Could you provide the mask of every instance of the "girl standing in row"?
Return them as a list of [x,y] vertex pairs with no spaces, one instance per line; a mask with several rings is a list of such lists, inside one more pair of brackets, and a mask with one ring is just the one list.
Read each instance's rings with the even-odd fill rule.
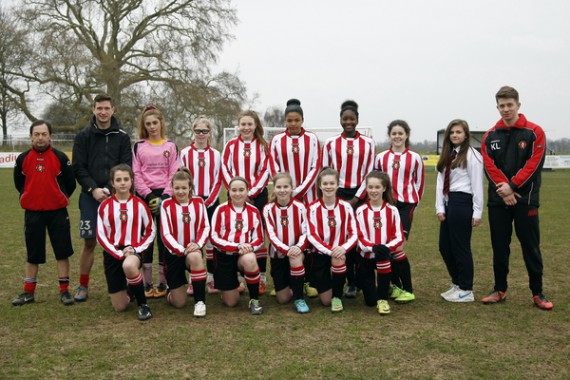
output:
[[317,194],[319,199],[309,206],[308,215],[308,239],[316,251],[312,256],[313,260],[312,283],[316,286],[322,304],[326,306],[331,305],[331,312],[339,312],[343,310],[342,297],[343,289],[346,276],[346,254],[357,244],[357,233],[353,209],[349,203],[336,196],[339,185],[339,176],[337,171],[331,168],[324,168],[317,177]]
[[[208,221],[210,222],[214,212],[219,204],[219,196],[221,188],[221,157],[220,152],[213,148],[211,144],[213,125],[206,117],[200,116],[193,123],[191,127],[193,138],[193,142],[181,151],[180,156],[181,165],[188,168],[193,179],[193,193],[203,199],[207,210]],[[207,289],[209,294],[215,294],[218,292],[215,286],[213,275],[213,246],[208,238],[206,245],[207,281]],[[192,295],[194,291],[191,282],[188,288],[188,294]]]
[[[138,130],[140,140],[134,144],[132,162],[133,166],[135,191],[145,200],[153,215],[158,231],[160,227],[160,203],[173,195],[170,180],[179,167],[178,152],[176,144],[165,137],[166,127],[164,117],[159,109],[153,106],[147,106],[141,115]],[[166,295],[167,289],[164,267],[164,261],[167,253],[159,233],[157,236],[157,249],[159,264],[158,286],[153,288],[153,259],[154,241],[150,246],[148,250],[144,255],[143,272],[146,298],[159,298]]]
[[234,177],[229,183],[229,200],[221,205],[215,210],[212,221],[210,238],[214,246],[214,257],[216,269],[214,275],[217,288],[221,291],[221,298],[224,304],[230,307],[236,306],[239,300],[238,281],[238,272],[244,272],[250,298],[249,307],[253,315],[263,314],[263,307],[259,300],[260,270],[256,258],[256,252],[263,248],[264,238],[261,217],[257,208],[247,202],[249,188],[246,180],[241,177]]
[[358,229],[358,244],[360,251],[357,274],[357,279],[359,286],[362,290],[366,305],[371,306],[377,305],[378,314],[385,315],[390,314],[390,307],[388,303],[391,274],[391,257],[393,252],[397,251],[403,243],[403,233],[399,213],[394,203],[390,179],[387,174],[377,171],[373,171],[366,177],[366,190],[369,198],[367,202],[359,207],[356,212],[356,221]]
[[138,306],[138,320],[146,320],[152,318],[152,314],[148,306],[143,283],[143,277],[140,271],[143,261],[143,255],[155,238],[155,228],[150,210],[143,200],[134,195],[134,174],[130,166],[122,163],[110,169],[110,180],[114,194],[102,202],[98,209],[97,232],[97,240],[103,249],[105,274],[108,290],[113,307],[118,312],[126,310],[130,302],[130,297],[127,293],[127,285],[130,289],[130,293],[136,298]]
[[452,287],[440,295],[449,302],[474,302],[473,279],[474,273],[471,246],[472,228],[480,224],[483,207],[483,162],[481,154],[470,146],[470,133],[467,121],[457,119],[450,122],[445,132],[441,155],[437,165],[438,173],[436,191],[436,213],[440,223],[440,230],[439,249],[452,281]]
[[[357,208],[366,196],[364,182],[366,175],[372,171],[374,161],[375,145],[372,138],[361,134],[356,130],[359,121],[358,104],[350,99],[341,104],[340,121],[343,131],[341,135],[329,139],[323,147],[322,166],[335,169],[339,175],[339,186],[337,192],[338,197],[348,202],[353,208]],[[356,250],[351,250],[346,257],[347,276],[348,285],[346,293],[347,299],[356,297],[357,288],[355,284],[355,262],[358,255]]]
[[271,272],[276,292],[277,302],[282,303],[287,303],[293,295],[295,307],[298,313],[309,313],[309,308],[304,299],[303,286],[305,277],[304,252],[307,246],[307,234],[306,211],[305,206],[300,202],[292,198],[293,190],[293,179],[288,173],[277,173],[273,178],[274,188],[270,203],[265,206],[263,215],[267,233],[270,241],[269,252],[271,259]]
[[[223,159],[222,170],[224,185],[229,191],[229,184],[236,175],[246,180],[248,187],[245,201],[254,205],[261,214],[268,200],[268,192],[266,187],[268,183],[270,171],[270,157],[268,151],[268,145],[264,137],[264,133],[260,118],[256,112],[249,110],[240,113],[238,120],[239,136],[232,139],[226,144],[222,155]],[[264,294],[266,285],[266,273],[267,251],[264,247],[256,251],[256,256],[261,271],[260,294]]]
[[185,290],[186,280],[186,270],[190,271],[190,277],[192,281],[194,290],[194,317],[202,317],[206,316],[205,289],[207,276],[203,260],[202,249],[209,236],[210,228],[205,204],[201,197],[192,196],[193,186],[192,178],[187,168],[181,168],[172,178],[173,197],[163,202],[161,206],[161,234],[165,245],[169,252],[166,257],[167,281],[170,290],[167,299],[172,306],[179,308],[184,306],[188,297]]
[[[391,141],[391,146],[389,150],[379,153],[375,158],[374,169],[387,173],[391,180],[394,196],[404,230],[405,239],[408,240],[411,229],[414,211],[423,196],[424,188],[424,166],[421,156],[409,149],[409,139],[411,130],[407,122],[403,120],[394,120],[388,126],[388,135]],[[391,295],[397,302],[406,303],[414,300],[411,272],[409,261],[403,246],[392,255],[392,281],[395,286],[392,288]]]

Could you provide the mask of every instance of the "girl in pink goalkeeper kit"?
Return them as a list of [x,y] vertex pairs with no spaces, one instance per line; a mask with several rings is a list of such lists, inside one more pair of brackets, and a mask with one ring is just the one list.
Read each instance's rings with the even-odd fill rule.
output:
[[195,306],[194,305],[194,316],[203,318],[206,314],[205,296],[206,272],[203,260],[202,249],[209,236],[210,229],[205,204],[201,197],[192,196],[193,185],[191,176],[187,168],[181,168],[172,178],[173,197],[164,201],[161,206],[161,226],[160,231],[165,245],[170,253],[166,255],[167,282],[170,290],[166,300],[173,306],[179,308],[184,306],[188,297],[186,293],[185,285],[187,284],[186,272],[188,268],[193,285]]
[[[391,141],[390,149],[377,154],[374,164],[374,169],[387,173],[391,180],[393,193],[402,223],[406,240],[408,239],[410,234],[414,211],[423,196],[424,188],[424,166],[421,156],[409,149],[409,138],[411,130],[408,124],[403,120],[394,120],[388,126],[388,135]],[[395,286],[392,288],[391,295],[397,302],[406,303],[414,300],[410,265],[403,247],[392,254],[392,281]]]
[[[133,169],[135,176],[135,192],[144,199],[148,205],[159,229],[160,202],[173,195],[170,180],[179,167],[178,150],[176,144],[165,137],[166,127],[164,118],[160,110],[153,106],[147,106],[141,116],[139,124],[139,136],[141,140],[135,143],[133,149]],[[143,270],[146,296],[150,298],[157,298],[165,296],[167,291],[166,280],[164,270],[164,262],[166,250],[159,235],[157,239],[159,266],[158,286],[154,289],[152,272],[153,254],[153,243],[144,256]]]

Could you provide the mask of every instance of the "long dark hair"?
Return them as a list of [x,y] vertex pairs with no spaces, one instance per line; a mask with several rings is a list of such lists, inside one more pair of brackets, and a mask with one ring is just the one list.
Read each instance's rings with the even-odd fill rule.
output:
[[470,146],[470,132],[468,124],[465,120],[459,119],[453,119],[448,125],[445,131],[444,136],[442,150],[436,167],[439,172],[443,172],[451,160],[451,151],[455,148],[451,142],[450,137],[451,129],[455,126],[461,126],[465,134],[465,139],[460,146],[460,150],[455,159],[451,165],[452,170],[458,167],[466,168],[467,162],[467,153]]

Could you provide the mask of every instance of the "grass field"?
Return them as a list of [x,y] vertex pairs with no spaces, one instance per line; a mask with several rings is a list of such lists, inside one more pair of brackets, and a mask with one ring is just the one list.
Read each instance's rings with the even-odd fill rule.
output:
[[[428,172],[425,198],[417,212],[407,252],[410,257],[417,300],[409,305],[393,305],[391,316],[380,317],[374,308],[365,308],[361,294],[354,300],[345,300],[345,312],[335,316],[315,300],[308,301],[312,312],[299,316],[291,305],[277,305],[274,299],[264,295],[265,315],[253,317],[246,311],[247,297],[243,297],[238,308],[228,309],[215,297],[208,297],[208,316],[204,319],[192,318],[192,301],[182,311],[167,307],[164,299],[149,301],[155,318],[143,323],[136,320],[136,308],[132,306],[126,313],[114,313],[107,295],[99,247],[88,302],[65,308],[59,301],[55,260],[49,248],[47,264],[40,267],[36,303],[14,308],[10,301],[21,292],[25,258],[23,239],[23,212],[19,207],[10,169],[1,169],[0,174],[0,259],[0,378],[126,378],[264,378],[277,379],[306,378],[509,379],[533,378],[570,379],[570,309],[568,305],[570,263],[568,256],[570,221],[569,217],[570,171],[545,172],[543,176],[541,219],[545,293],[556,305],[553,311],[545,312],[533,307],[525,268],[516,237],[512,245],[509,297],[506,303],[489,306],[477,302],[470,304],[450,304],[440,299],[439,293],[447,289],[449,281],[438,251],[438,223],[434,213],[435,173]],[[492,260],[487,219],[484,213],[484,223],[474,231],[475,281],[474,292],[478,300],[492,289]],[[77,193],[70,208],[76,253],[72,258],[72,288],[77,285],[80,242],[78,237]]]

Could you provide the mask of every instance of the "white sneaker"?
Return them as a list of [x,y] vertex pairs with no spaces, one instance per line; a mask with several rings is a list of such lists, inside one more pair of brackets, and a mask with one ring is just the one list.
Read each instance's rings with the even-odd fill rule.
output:
[[440,294],[442,298],[446,299],[445,298],[450,295],[458,289],[460,288],[455,284],[451,284],[453,285],[446,291]]
[[194,307],[194,314],[193,312],[194,317],[205,317],[206,315],[206,306],[204,302],[202,301],[200,301],[196,303]]
[[470,290],[462,290],[458,287],[456,290],[444,298],[446,301],[453,302],[461,303],[464,302],[474,302],[474,295],[472,291]]

